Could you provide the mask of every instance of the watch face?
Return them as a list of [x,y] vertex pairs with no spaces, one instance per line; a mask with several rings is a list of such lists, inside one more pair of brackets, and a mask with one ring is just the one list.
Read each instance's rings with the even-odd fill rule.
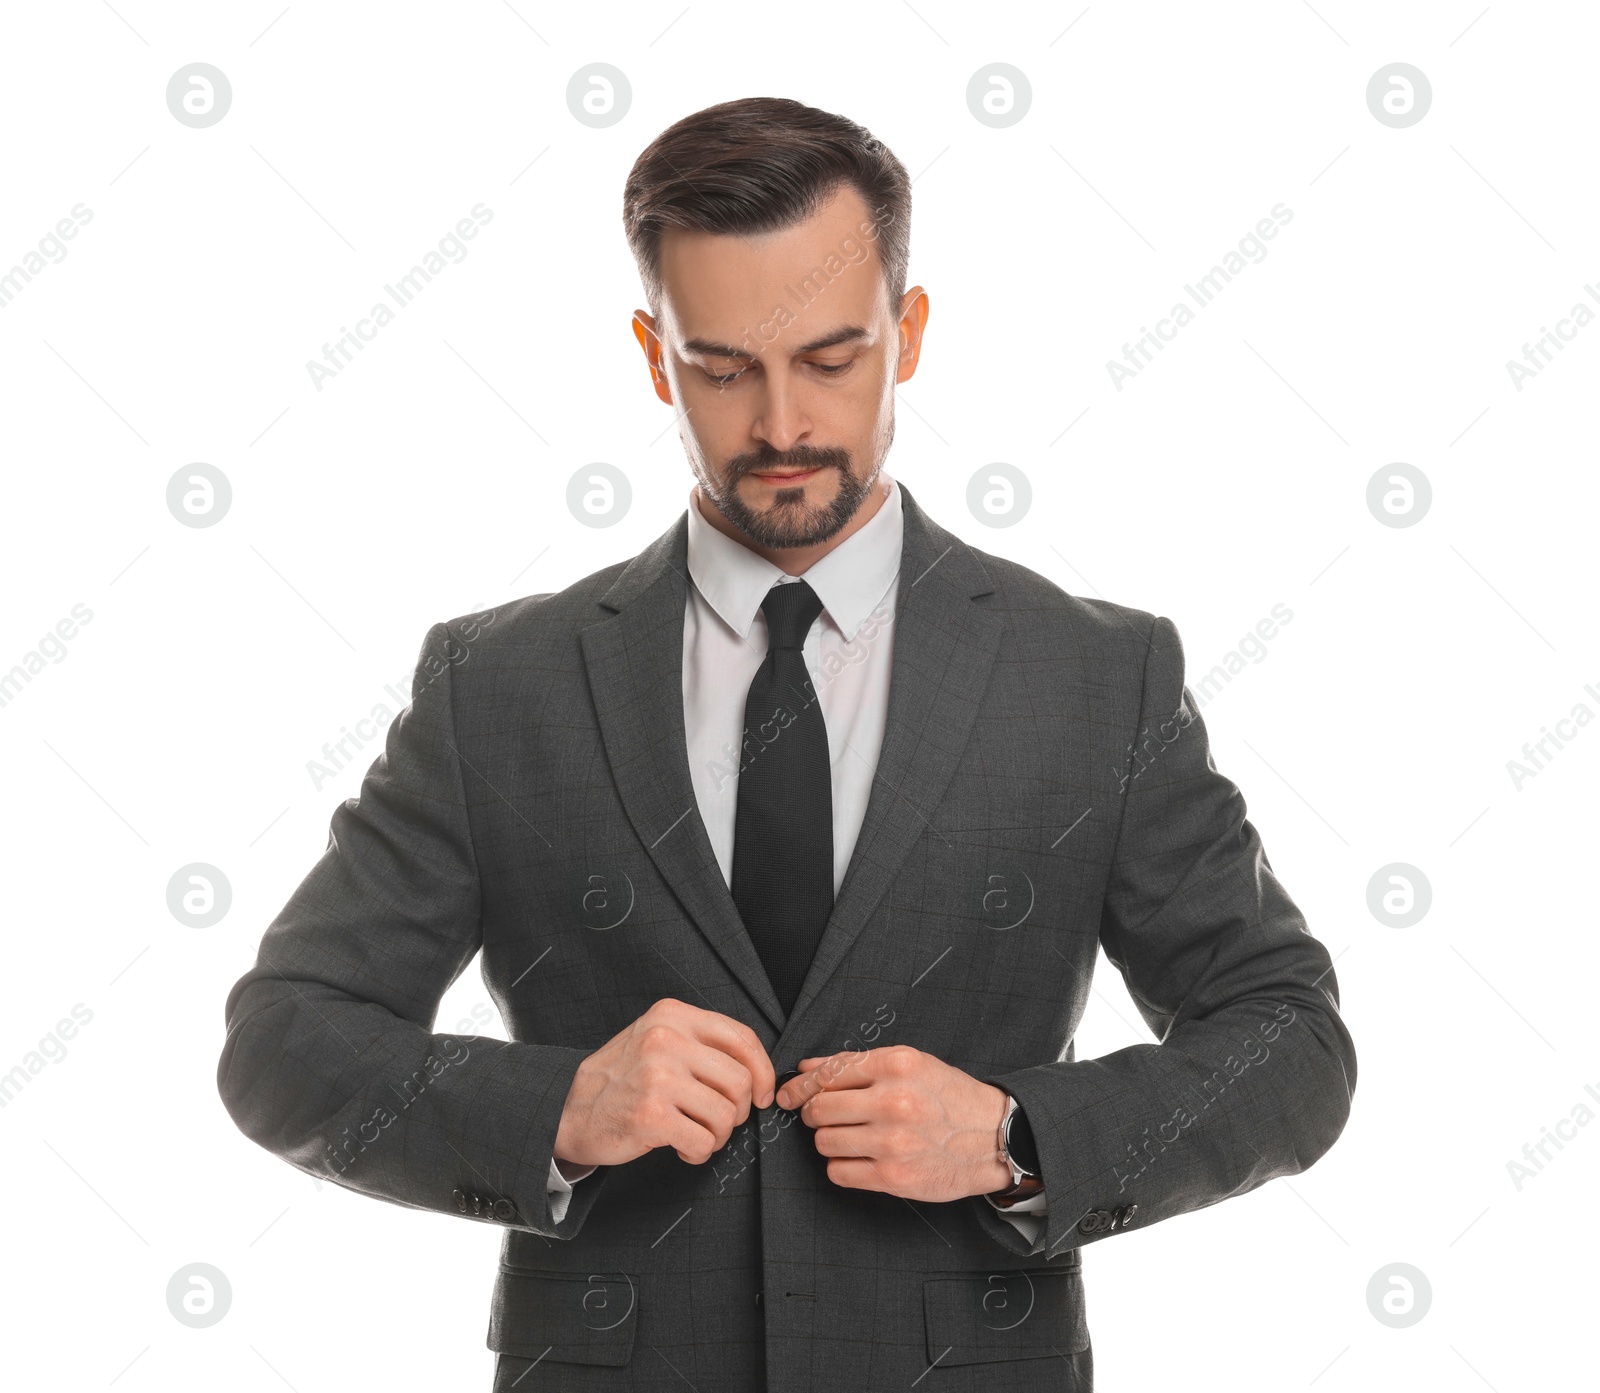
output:
[[1013,1165],[1031,1177],[1039,1178],[1041,1173],[1036,1143],[1025,1113],[1019,1105],[1008,1117],[1006,1127],[1006,1148]]

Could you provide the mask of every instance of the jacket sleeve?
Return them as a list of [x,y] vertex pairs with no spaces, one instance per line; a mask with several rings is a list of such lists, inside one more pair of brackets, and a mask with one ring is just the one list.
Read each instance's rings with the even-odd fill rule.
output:
[[568,1198],[550,1191],[555,1136],[568,1091],[587,1049],[432,1033],[438,1003],[481,946],[480,888],[452,714],[452,670],[470,651],[441,623],[429,629],[414,676],[412,701],[388,728],[385,747],[364,778],[359,794],[334,810],[326,850],[264,933],[255,965],[233,987],[226,1001],[226,1037],[216,1075],[223,1104],[245,1136],[309,1174],[387,1201],[564,1239],[575,1237],[604,1183],[605,1166]]
[[1017,1097],[1031,1120],[1049,1203],[1044,1229],[1031,1245],[984,1204],[979,1220],[996,1240],[1015,1253],[1067,1259],[1072,1248],[1217,1202],[1312,1165],[1338,1139],[1349,1113],[1357,1073],[1353,1042],[1339,1014],[1337,986],[1330,958],[1273,872],[1239,789],[1213,764],[1202,719],[1185,684],[1182,646],[1173,622],[1162,616],[1153,621],[1146,656],[1139,726],[1120,791],[1120,822],[1099,923],[1100,943],[1157,1039],[1094,1059],[1045,1063],[986,1079]]

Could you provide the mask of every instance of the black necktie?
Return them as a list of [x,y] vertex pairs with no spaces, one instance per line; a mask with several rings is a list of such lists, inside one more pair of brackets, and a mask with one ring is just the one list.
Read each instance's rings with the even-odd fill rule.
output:
[[769,649],[748,690],[737,796],[731,892],[784,1012],[791,1011],[833,907],[833,846],[831,765],[824,717],[801,652],[805,638],[823,603],[805,580],[774,584],[761,605],[768,624]]

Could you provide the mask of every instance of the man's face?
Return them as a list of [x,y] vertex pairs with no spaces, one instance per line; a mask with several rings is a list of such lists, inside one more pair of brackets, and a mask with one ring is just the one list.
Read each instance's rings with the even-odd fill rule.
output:
[[894,385],[914,372],[928,299],[918,286],[907,292],[898,320],[890,314],[883,286],[873,214],[854,190],[843,186],[810,220],[785,230],[752,236],[727,236],[672,229],[663,236],[660,320],[638,311],[634,327],[649,360],[657,394],[680,411],[680,434],[702,494],[741,532],[764,548],[802,547],[824,542],[845,526],[870,493],[894,435]]

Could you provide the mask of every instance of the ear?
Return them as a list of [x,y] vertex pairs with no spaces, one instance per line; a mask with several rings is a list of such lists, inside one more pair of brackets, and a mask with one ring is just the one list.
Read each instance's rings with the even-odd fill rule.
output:
[[899,354],[896,382],[903,382],[912,377],[918,364],[929,310],[928,296],[921,285],[910,287],[903,298],[900,318],[898,322],[899,338]]
[[659,399],[666,404],[673,405],[673,399],[665,368],[663,346],[657,334],[654,318],[644,310],[636,310],[631,321],[634,334],[645,354],[655,392]]

